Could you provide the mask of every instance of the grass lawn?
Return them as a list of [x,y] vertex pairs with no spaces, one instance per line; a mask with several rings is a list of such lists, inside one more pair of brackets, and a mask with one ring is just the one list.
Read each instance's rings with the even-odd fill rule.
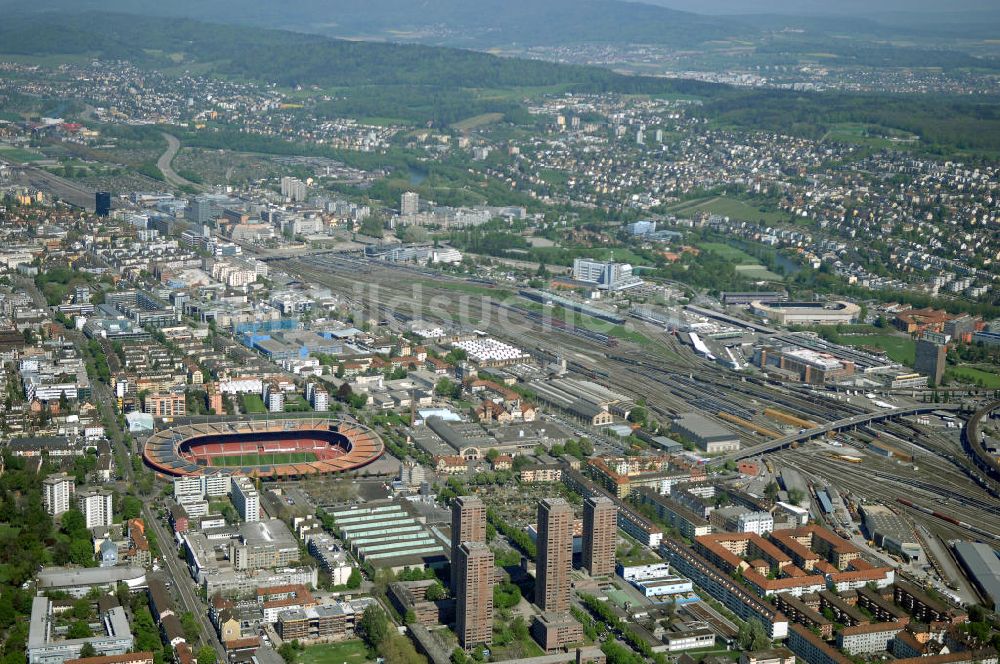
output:
[[742,264],[735,267],[736,271],[747,278],[758,280],[777,281],[784,281],[782,276],[771,271],[762,265],[750,265]]
[[480,115],[474,116],[452,124],[452,128],[458,131],[465,132],[469,131],[478,127],[494,123],[499,121],[504,118],[502,113],[485,113]]
[[271,454],[250,454],[214,457],[212,461],[215,466],[231,467],[248,466],[256,466],[278,464],[299,463],[315,461],[317,457],[313,452],[284,452]]
[[699,662],[710,656],[721,656],[737,661],[740,657],[742,651],[736,650],[730,650],[715,648],[708,648],[706,649],[698,649],[685,651],[687,654]]
[[971,367],[960,366],[948,369],[947,374],[957,381],[961,382],[982,383],[983,386],[989,389],[1000,389],[1000,373],[987,371]]
[[862,123],[840,123],[832,126],[828,132],[821,140],[829,140],[841,142],[861,144],[877,148],[896,147],[904,147],[908,144],[916,144],[920,138],[910,133],[895,129]]
[[263,399],[259,395],[253,394],[247,394],[242,396],[241,400],[242,408],[246,413],[253,414],[262,414],[267,412]]
[[651,346],[655,343],[649,338],[637,331],[626,328],[624,325],[616,324],[586,315],[581,312],[573,312],[558,306],[542,307],[550,310],[552,318],[569,323],[577,327],[607,335],[619,339],[631,341],[638,344]]
[[367,648],[361,640],[353,640],[336,643],[309,646],[299,655],[298,660],[301,664],[360,664],[366,662],[373,661],[369,656]]
[[15,162],[22,163],[45,159],[45,155],[35,151],[12,146],[3,144],[0,144],[0,158],[6,159]]
[[726,260],[732,262],[742,265],[755,265],[759,262],[752,256],[740,249],[721,242],[702,242],[697,244],[697,248],[717,254]]
[[286,398],[285,406],[284,408],[285,412],[308,412],[312,410],[308,402],[300,395],[296,395],[291,398]]
[[512,295],[511,291],[501,288],[491,288],[484,286],[479,286],[465,282],[444,280],[439,281],[422,279],[415,279],[411,283],[421,284],[435,289],[452,290],[472,295],[490,296],[498,301],[501,301]]
[[693,204],[689,201],[673,207],[670,212],[687,216],[699,212],[706,212],[710,214],[716,214],[740,221],[761,221],[769,224],[792,221],[791,214],[769,211],[761,211],[757,206],[741,200],[724,196],[715,197]]
[[883,349],[893,361],[899,362],[908,366],[912,366],[915,360],[915,342],[908,336],[888,334],[855,335],[841,335],[835,341],[842,344],[856,347],[861,346],[871,346]]

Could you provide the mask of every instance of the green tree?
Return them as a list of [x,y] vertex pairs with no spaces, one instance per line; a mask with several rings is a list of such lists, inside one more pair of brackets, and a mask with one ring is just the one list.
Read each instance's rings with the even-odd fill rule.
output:
[[386,640],[390,633],[390,625],[388,616],[381,606],[373,604],[366,608],[361,619],[357,625],[357,632],[369,647],[376,650],[382,642]]
[[194,643],[198,640],[201,630],[198,620],[192,612],[188,611],[181,614],[180,619],[181,624],[184,631],[185,637],[189,643]]
[[93,634],[87,622],[83,620],[78,620],[73,623],[70,626],[67,633],[67,638],[71,639],[90,638]]
[[430,601],[435,601],[444,599],[445,593],[443,585],[438,581],[428,587],[426,591],[426,599]]
[[91,610],[91,604],[89,600],[85,598],[80,598],[74,602],[72,609],[72,616],[83,621],[90,616]]
[[77,565],[89,567],[95,566],[95,556],[93,546],[90,541],[83,539],[73,539],[69,546],[69,557],[72,562]]
[[741,624],[738,634],[737,642],[741,649],[745,651],[754,651],[766,649],[770,646],[770,639],[763,625],[759,620],[751,619]]
[[296,660],[298,656],[298,652],[290,642],[285,642],[278,648],[278,653],[287,664],[293,664]]
[[86,641],[81,647],[79,658],[85,658],[94,657],[98,655],[96,649],[92,643]]
[[217,660],[217,654],[215,649],[211,646],[205,645],[198,649],[196,657],[197,661],[197,664],[215,664]]
[[133,496],[124,496],[122,503],[122,517],[127,520],[140,517],[143,503],[141,500]]
[[78,534],[87,534],[86,521],[84,515],[77,509],[71,509],[63,513],[61,521],[63,531],[71,536]]

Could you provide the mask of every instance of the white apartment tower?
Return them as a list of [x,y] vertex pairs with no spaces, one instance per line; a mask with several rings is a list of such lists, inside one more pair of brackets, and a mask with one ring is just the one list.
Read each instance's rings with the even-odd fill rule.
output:
[[401,202],[400,211],[402,216],[409,216],[416,215],[419,211],[419,194],[412,192],[404,192],[401,197]]
[[55,516],[69,510],[72,506],[71,499],[75,492],[75,484],[74,479],[64,472],[48,476],[43,482],[43,500],[47,511],[50,515]]
[[77,504],[80,511],[84,516],[87,529],[102,526],[110,526],[113,522],[113,493],[109,490],[91,489],[77,493]]
[[232,484],[231,500],[240,516],[245,522],[255,522],[260,521],[260,505],[259,494],[252,480],[246,477],[233,477]]

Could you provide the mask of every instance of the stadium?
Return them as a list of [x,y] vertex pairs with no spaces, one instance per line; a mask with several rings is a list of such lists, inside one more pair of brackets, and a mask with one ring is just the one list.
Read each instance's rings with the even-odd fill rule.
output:
[[348,472],[362,468],[379,458],[384,452],[384,443],[374,431],[357,423],[338,420],[288,420],[251,421],[194,424],[175,427],[156,433],[145,443],[143,454],[146,465],[167,477],[211,475],[223,472],[234,475],[253,476],[265,479],[295,479],[307,476]]

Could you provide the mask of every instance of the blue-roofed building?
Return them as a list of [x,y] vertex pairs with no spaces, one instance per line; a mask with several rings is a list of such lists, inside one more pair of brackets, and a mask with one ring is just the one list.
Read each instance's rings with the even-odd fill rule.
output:
[[115,567],[118,563],[118,548],[116,543],[109,539],[106,539],[101,543],[99,552],[100,556],[100,567]]
[[825,490],[821,490],[816,492],[817,497],[820,503],[822,509],[825,514],[833,514],[833,506],[831,501],[828,495]]
[[1000,611],[1000,553],[988,544],[977,542],[958,542],[953,547],[959,561],[979,592],[987,601],[987,606],[992,606],[994,611]]

